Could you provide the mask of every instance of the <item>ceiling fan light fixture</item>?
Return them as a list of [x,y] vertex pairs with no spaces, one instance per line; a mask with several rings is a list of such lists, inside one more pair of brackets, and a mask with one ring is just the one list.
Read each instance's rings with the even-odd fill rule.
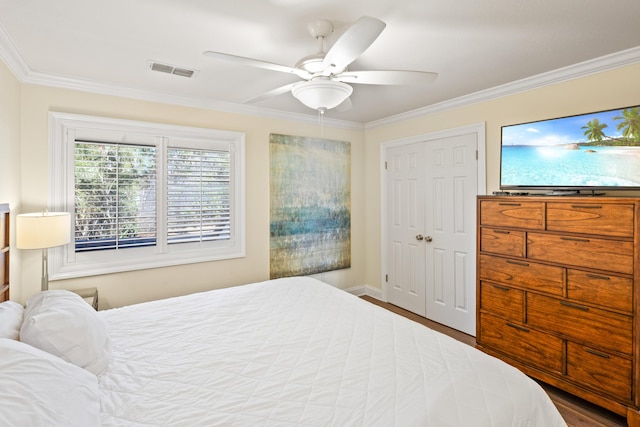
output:
[[328,110],[336,107],[346,100],[351,94],[353,89],[350,85],[337,81],[325,79],[313,79],[315,80],[306,81],[295,84],[291,90],[294,97],[308,107],[317,110]]

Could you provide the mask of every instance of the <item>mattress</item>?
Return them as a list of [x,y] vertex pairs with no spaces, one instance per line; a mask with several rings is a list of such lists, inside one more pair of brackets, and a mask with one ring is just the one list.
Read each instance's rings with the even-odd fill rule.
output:
[[103,426],[432,426],[540,426],[549,427],[566,425],[553,404],[540,386],[516,369],[467,345],[312,278],[286,278],[140,304],[98,312],[107,324],[111,338],[112,356],[108,369],[99,379],[101,398],[101,420]]

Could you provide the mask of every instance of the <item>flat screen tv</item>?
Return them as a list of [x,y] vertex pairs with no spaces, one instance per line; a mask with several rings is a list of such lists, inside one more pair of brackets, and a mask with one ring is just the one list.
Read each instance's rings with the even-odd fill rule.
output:
[[500,190],[511,192],[527,192],[540,189],[552,194],[594,193],[598,191],[627,190],[640,190],[640,105],[623,108],[505,126],[501,127],[501,159]]

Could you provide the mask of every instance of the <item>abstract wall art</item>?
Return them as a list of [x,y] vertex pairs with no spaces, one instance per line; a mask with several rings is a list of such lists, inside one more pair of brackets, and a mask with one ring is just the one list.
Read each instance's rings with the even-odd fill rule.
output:
[[270,277],[274,278],[313,274],[350,267],[351,261],[351,150],[349,142],[275,134],[270,134]]

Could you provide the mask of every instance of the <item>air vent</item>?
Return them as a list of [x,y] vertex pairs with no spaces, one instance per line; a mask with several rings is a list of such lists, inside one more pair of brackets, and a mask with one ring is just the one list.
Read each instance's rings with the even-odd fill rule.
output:
[[193,76],[194,72],[194,70],[192,70],[181,68],[174,68],[173,72],[171,73],[173,74],[181,76],[190,78]]
[[184,77],[191,78],[197,74],[197,70],[188,69],[183,67],[178,67],[173,65],[160,63],[155,61],[149,61],[147,64],[151,70]]

